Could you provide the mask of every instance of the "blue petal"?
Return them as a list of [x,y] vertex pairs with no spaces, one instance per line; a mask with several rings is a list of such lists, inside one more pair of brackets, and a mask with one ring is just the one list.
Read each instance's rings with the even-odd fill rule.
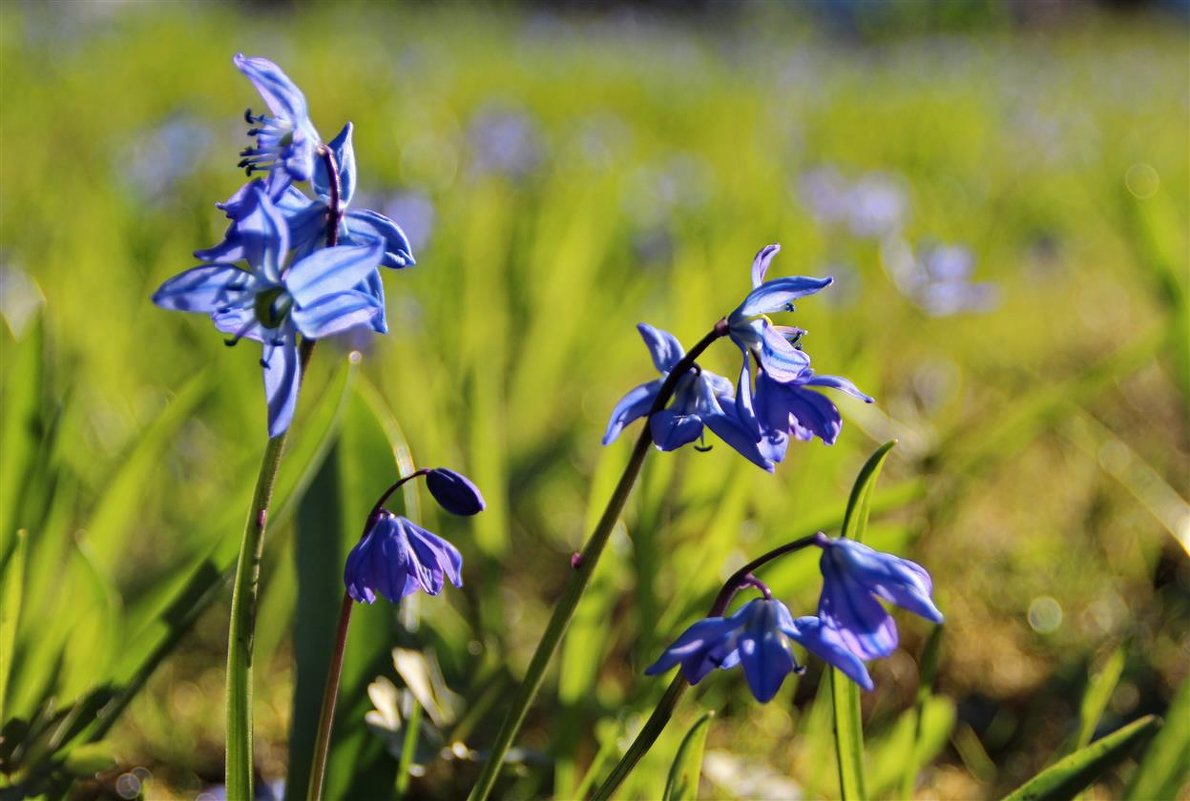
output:
[[859,656],[849,650],[836,632],[816,617],[806,616],[797,619],[792,627],[783,628],[785,634],[828,664],[840,670],[862,688],[870,692],[875,687],[864,663]]
[[917,563],[875,550],[846,537],[827,541],[824,548],[832,551],[832,562],[848,574],[851,579],[876,595],[937,624],[942,622],[943,616],[932,600],[932,581],[927,571]]
[[450,513],[462,516],[472,516],[486,509],[486,504],[477,486],[465,476],[457,472],[444,468],[436,468],[426,475],[427,488],[438,503]]
[[252,303],[259,283],[252,274],[232,265],[214,264],[190,269],[166,281],[152,296],[152,302],[163,308],[173,310],[210,313],[229,307]]
[[612,412],[605,434],[602,439],[602,444],[606,446],[616,439],[623,427],[648,413],[663,382],[659,379],[648,383],[640,385],[631,390],[621,399]]
[[672,451],[697,440],[702,435],[703,423],[698,415],[683,413],[670,409],[664,409],[653,415],[649,420],[651,435],[656,447],[663,451]]
[[341,239],[344,244],[354,244],[363,245],[378,241],[383,243],[384,256],[381,262],[383,266],[395,269],[411,266],[416,263],[411,252],[411,246],[405,232],[392,220],[377,212],[365,209],[348,211],[344,220],[345,235]]
[[378,310],[371,324],[372,330],[380,334],[386,334],[388,330],[386,318],[385,295],[383,282],[379,270],[373,270],[367,277],[364,282],[356,287],[356,291],[362,291],[372,297]]
[[270,439],[285,432],[291,423],[296,406],[300,382],[300,366],[295,334],[286,325],[282,329],[266,332],[262,362],[264,363],[264,381],[268,410],[268,427]]
[[245,338],[263,343],[266,330],[259,322],[256,316],[254,306],[243,306],[223,309],[212,313],[212,320],[218,330],[231,335],[236,338]]
[[757,253],[753,261],[751,273],[752,281],[752,285],[754,289],[760,286],[763,282],[772,260],[781,249],[779,244],[774,243],[766,246]]
[[749,610],[748,621],[739,637],[738,648],[741,663],[751,691],[758,701],[765,703],[773,698],[787,675],[796,668],[788,643],[778,625],[777,606],[784,606],[778,601],[758,599],[750,602],[745,608]]
[[461,573],[463,561],[460,552],[448,541],[405,519],[405,529],[414,552],[422,564],[426,565],[437,574],[437,580],[441,589],[441,578],[443,574],[456,587],[462,587]]
[[374,525],[352,549],[347,558],[344,573],[344,581],[349,595],[358,602],[372,604],[375,600],[375,595],[370,578],[370,565],[372,552],[376,541],[376,528]]
[[760,447],[761,436],[759,430],[753,429],[738,418],[735,403],[722,408],[713,397],[714,409],[700,416],[703,421],[715,434],[732,448],[758,466],[770,472],[774,471],[774,464],[762,451]]
[[743,363],[736,387],[735,406],[736,414],[739,421],[748,431],[755,432],[756,436],[753,438],[758,440],[760,435],[760,425],[755,413],[752,388],[749,351],[742,349],[743,353]]
[[828,387],[840,390],[867,403],[873,403],[874,399],[861,391],[849,380],[842,377],[827,375],[815,375],[806,380],[802,381],[803,385]]
[[644,323],[639,323],[637,328],[649,351],[656,369],[661,373],[667,373],[684,357],[685,352],[679,341],[672,335],[667,332]]
[[327,228],[327,205],[321,201],[309,198],[295,187],[290,186],[274,203],[282,212],[286,220],[294,261],[298,261],[315,250],[325,245]]
[[887,656],[895,650],[898,640],[895,622],[871,592],[852,578],[832,548],[825,548],[820,561],[820,568],[824,578],[818,611],[823,623],[835,630],[846,648],[861,658],[868,659]]
[[383,538],[372,562],[373,577],[377,591],[392,602],[397,602],[420,588],[433,585],[433,577],[421,568],[414,556],[405,527],[406,519],[393,515],[387,515],[390,531],[389,535]]
[[810,364],[810,359],[805,353],[797,348],[766,320],[762,328],[761,350],[759,356],[759,364],[773,380],[784,382],[797,380]]
[[358,291],[349,291],[328,296],[309,306],[294,306],[291,315],[294,324],[304,337],[316,339],[340,333],[361,324],[370,324],[375,316],[382,313],[382,309],[376,305],[375,297]]
[[[345,209],[352,199],[354,192],[356,165],[352,140],[353,126],[349,121],[336,137],[329,142],[328,146],[334,155],[339,174],[340,190],[340,206]],[[320,159],[315,162],[311,184],[316,193],[328,199],[330,195],[330,180],[324,161]]]
[[284,284],[299,306],[311,305],[329,296],[351,290],[366,279],[369,273],[377,268],[382,254],[382,247],[379,242],[369,246],[360,247],[342,246],[320,249],[290,267],[284,278]]
[[777,279],[762,284],[754,289],[745,299],[733,316],[747,317],[784,311],[792,311],[792,301],[798,298],[814,294],[833,283],[833,277],[818,278],[795,276]]
[[[698,621],[687,628],[661,656],[656,662],[645,669],[646,675],[655,675],[666,672],[680,662],[684,662],[692,656],[709,650],[729,636],[738,626],[738,622],[732,618],[710,617]],[[696,677],[684,673],[687,679],[694,683],[701,679],[713,666]]]
[[247,57],[238,52],[233,59],[235,66],[250,80],[261,95],[273,114],[280,118],[293,122],[301,120],[308,116],[306,101],[301,91],[275,63],[262,57]]
[[837,408],[827,397],[810,390],[805,390],[795,386],[785,387],[784,398],[785,406],[791,417],[791,431],[799,439],[808,440],[813,436],[819,436],[826,445],[834,444],[842,427],[842,420]]
[[282,263],[289,250],[288,225],[283,214],[273,203],[260,185],[254,185],[245,202],[242,219],[237,227],[245,258],[253,269],[260,272],[270,283],[279,283]]

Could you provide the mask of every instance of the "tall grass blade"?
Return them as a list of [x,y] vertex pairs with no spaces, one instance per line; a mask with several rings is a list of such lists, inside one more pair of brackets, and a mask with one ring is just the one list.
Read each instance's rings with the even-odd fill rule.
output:
[[667,778],[664,795],[664,801],[694,801],[698,794],[698,787],[706,741],[710,722],[714,715],[714,710],[707,710],[688,730],[680,744]]

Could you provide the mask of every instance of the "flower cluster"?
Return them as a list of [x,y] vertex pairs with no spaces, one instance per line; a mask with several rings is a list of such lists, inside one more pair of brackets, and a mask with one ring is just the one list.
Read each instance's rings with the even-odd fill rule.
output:
[[[261,342],[270,438],[286,432],[292,419],[302,375],[296,337],[314,340],[363,326],[379,333],[387,332],[383,286],[378,267],[399,268],[414,264],[407,237],[395,222],[372,210],[348,210],[357,179],[350,122],[330,143],[323,143],[311,121],[303,93],[272,61],[236,55],[233,63],[257,87],[270,111],[266,114],[245,113],[257,146],[244,149],[240,164],[249,174],[265,172],[265,178],[251,180],[219,206],[231,222],[220,244],[194,253],[203,263],[165,282],[152,298],[161,308],[209,314],[218,330],[230,334],[229,345],[246,338]],[[293,184],[307,181],[314,194],[310,198]]]
[[383,503],[391,493],[405,481],[418,475],[425,475],[428,489],[439,505],[452,514],[467,516],[481,512],[486,505],[478,488],[462,474],[443,468],[417,472],[390,487],[376,504],[362,537],[347,558],[344,575],[348,595],[357,602],[372,604],[378,594],[395,603],[419,589],[431,595],[439,594],[448,580],[457,587],[461,587],[462,556],[451,543],[414,523],[383,508]]
[[[784,459],[790,439],[809,440],[815,436],[832,445],[843,425],[836,405],[811,388],[835,388],[869,403],[873,400],[846,378],[814,374],[809,356],[799,345],[805,330],[773,323],[768,314],[794,311],[794,300],[819,292],[831,284],[832,279],[797,276],[764,281],[769,267],[780,248],[776,243],[759,250],[752,264],[752,290],[728,317],[720,330],[742,350],[743,364],[735,387],[728,379],[705,370],[686,357],[684,349],[672,335],[641,323],[638,328],[662,378],[633,388],[615,407],[602,443],[612,443],[626,424],[648,415],[651,436],[658,449],[669,451],[700,439],[706,427],[755,464],[770,472]],[[678,368],[683,372],[672,388],[672,403],[666,408],[654,408],[667,378]]]
[[883,599],[939,624],[943,616],[932,600],[932,582],[927,572],[914,562],[880,552],[848,538],[831,539],[820,533],[813,542],[822,549],[820,564],[824,582],[816,616],[793,617],[788,608],[762,587],[765,597],[752,600],[730,616],[710,616],[691,625],[645,672],[650,675],[662,673],[679,664],[686,680],[694,685],[715,669],[742,667],[751,692],[761,703],[771,700],[788,674],[801,671],[789,644],[794,641],[842,672],[866,690],[874,689],[865,661],[891,655],[899,640],[894,619],[877,599]]

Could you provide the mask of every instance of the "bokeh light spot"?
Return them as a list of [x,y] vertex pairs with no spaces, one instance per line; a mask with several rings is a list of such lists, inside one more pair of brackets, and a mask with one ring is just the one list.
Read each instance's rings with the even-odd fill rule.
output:
[[1131,166],[1125,173],[1125,184],[1130,193],[1141,199],[1148,199],[1156,194],[1160,185],[1160,177],[1156,170],[1150,165],[1146,163],[1138,163]]
[[1042,596],[1036,598],[1031,602],[1027,616],[1030,626],[1039,633],[1046,634],[1056,631],[1062,623],[1063,612],[1059,603],[1051,597]]

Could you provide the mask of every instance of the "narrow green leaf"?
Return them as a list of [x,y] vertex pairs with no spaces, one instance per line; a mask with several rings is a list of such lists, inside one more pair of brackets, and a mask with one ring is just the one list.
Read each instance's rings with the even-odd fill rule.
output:
[[41,434],[40,408],[42,389],[44,331],[40,318],[25,339],[11,341],[7,332],[0,332],[4,371],[0,404],[0,423],[4,445],[0,450],[0,538],[0,559],[5,558],[14,544],[12,533],[24,522],[16,520],[24,483],[28,480],[31,465],[36,461]]
[[1182,683],[1166,714],[1166,723],[1149,748],[1124,793],[1124,801],[1143,801],[1160,798],[1174,798],[1190,781],[1190,677]]
[[[859,688],[839,670],[832,668],[830,672],[834,710],[836,754],[841,795],[843,799],[863,799],[867,797],[863,762],[864,750]],[[866,532],[875,483],[886,458],[896,444],[896,440],[890,440],[875,451],[860,470],[849,499],[842,527],[842,535],[861,542]]]
[[1090,743],[1096,727],[1117,685],[1125,665],[1125,654],[1122,646],[1112,654],[1099,672],[1092,677],[1085,692],[1080,706],[1079,719],[1079,730],[1071,752],[1085,747]]
[[73,748],[66,756],[63,765],[64,769],[71,774],[80,777],[87,777],[92,776],[96,773],[114,768],[117,762],[112,753],[112,745],[103,741]]
[[[926,753],[929,749],[924,745],[930,734],[927,725],[927,707],[933,699],[932,692],[938,668],[941,641],[944,628],[940,625],[934,625],[924,648],[920,663],[920,680],[916,698],[914,715],[915,725],[914,741],[910,759],[906,761],[904,774],[902,780],[901,793],[904,798],[912,797],[918,774],[924,764],[933,756],[935,752]],[[953,716],[951,725],[947,727],[945,736],[942,740],[943,745],[953,726]]]
[[664,793],[664,801],[694,801],[697,797],[698,787],[709,724],[714,715],[713,710],[707,710],[688,730],[680,744],[669,772]]
[[22,530],[16,532],[16,543],[15,548],[0,572],[4,580],[0,588],[0,722],[8,720],[6,700],[8,680],[13,663],[16,634],[20,613],[24,580],[27,533]]
[[1005,797],[1003,801],[1056,801],[1072,798],[1132,753],[1151,737],[1161,725],[1161,719],[1151,714],[1123,727],[1065,758],[1035,776],[1016,790]]

